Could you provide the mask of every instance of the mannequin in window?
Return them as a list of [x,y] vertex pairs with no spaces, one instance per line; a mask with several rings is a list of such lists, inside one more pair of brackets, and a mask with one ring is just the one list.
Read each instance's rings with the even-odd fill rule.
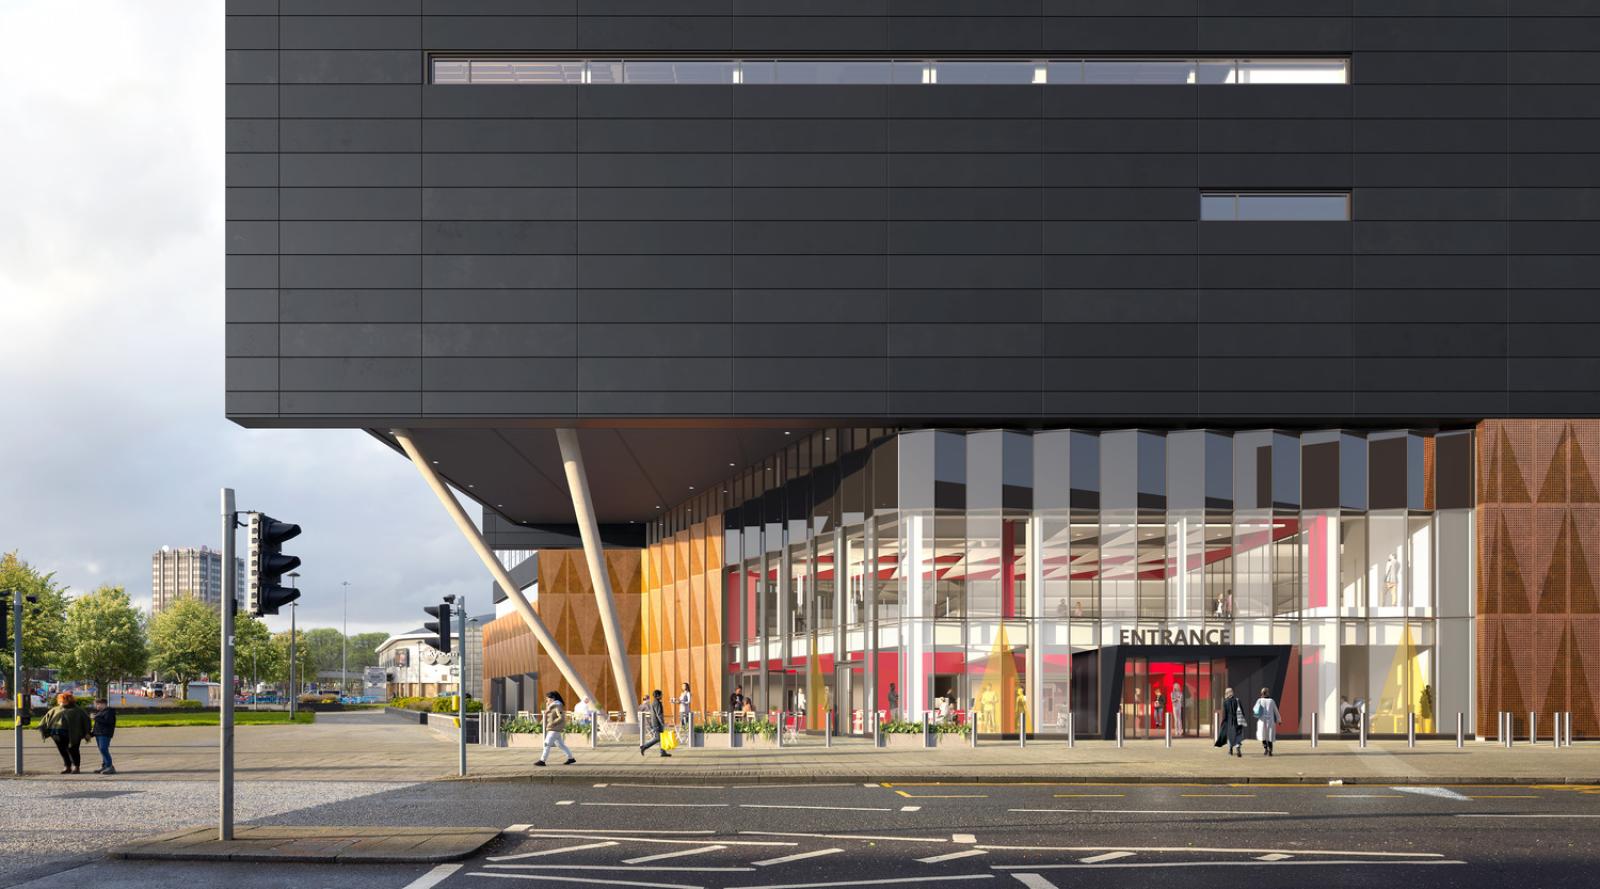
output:
[[1396,555],[1391,552],[1386,559],[1384,571],[1384,606],[1393,606],[1397,604],[1397,575],[1398,565]]

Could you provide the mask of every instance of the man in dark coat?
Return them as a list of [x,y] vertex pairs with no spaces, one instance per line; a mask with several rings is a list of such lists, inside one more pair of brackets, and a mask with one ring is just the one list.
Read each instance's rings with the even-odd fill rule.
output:
[[[651,697],[641,709],[640,715],[645,732],[655,735],[648,742],[641,744],[640,749],[641,756],[651,747],[659,744],[662,732],[667,728],[664,719],[662,700],[662,692],[658,689],[653,691]],[[660,750],[660,757],[669,757],[672,755],[664,750]]]
[[110,744],[115,731],[117,716],[116,710],[109,707],[108,702],[105,698],[99,698],[94,703],[94,708],[91,714],[91,729],[90,734],[94,739],[102,759],[102,765],[94,772],[113,776],[116,772],[110,752]]
[[1214,746],[1228,745],[1227,755],[1242,756],[1242,745],[1246,723],[1242,703],[1236,698],[1233,688],[1226,688],[1222,710],[1222,714]]

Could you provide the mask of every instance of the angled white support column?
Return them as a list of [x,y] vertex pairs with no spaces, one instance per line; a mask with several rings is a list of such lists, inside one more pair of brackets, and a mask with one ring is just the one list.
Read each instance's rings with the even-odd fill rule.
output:
[[576,429],[557,428],[556,433],[602,624],[615,680],[617,684],[623,712],[630,713],[637,699],[634,682],[625,643],[621,636],[620,621],[604,561],[598,523],[594,512]]
[[554,660],[558,669],[577,695],[597,700],[594,695],[532,607],[488,545],[481,534],[413,441],[407,429],[392,429],[391,433],[419,471],[490,573],[512,602],[546,654]]

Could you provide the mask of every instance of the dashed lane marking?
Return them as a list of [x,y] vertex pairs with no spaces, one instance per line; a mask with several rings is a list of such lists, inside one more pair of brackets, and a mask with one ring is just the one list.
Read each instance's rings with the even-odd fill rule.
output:
[[725,849],[725,845],[715,844],[701,847],[655,854],[623,860],[622,864],[638,864],[700,854],[707,852]]
[[1053,794],[1053,798],[1118,798],[1125,797],[1127,794],[1119,793],[1068,793],[1066,794]]
[[1376,799],[1403,798],[1403,794],[1327,794],[1325,798],[1332,799]]
[[1261,856],[1257,856],[1256,860],[1266,862],[1288,860],[1292,856],[1281,853],[1270,853]]
[[555,805],[562,806],[572,805],[575,802],[572,800],[560,800],[555,803]]
[[532,826],[528,824],[513,824],[507,828],[507,832],[521,832],[528,829]]
[[844,850],[837,848],[829,848],[758,861],[752,863],[757,866],[770,866],[784,864],[796,861],[836,854]]
[[1541,814],[1537,813],[1517,814],[1471,813],[1457,813],[1453,817],[1470,818],[1498,818],[1502,819],[1511,818],[1542,819],[1591,819],[1600,818],[1600,814]]
[[[856,880],[835,882],[803,883],[730,887],[730,889],[831,889],[837,887],[880,885],[915,883],[926,883],[929,878],[925,877],[876,879],[872,880]],[[974,875],[964,875],[944,876],[939,878],[941,883],[957,881],[994,879],[992,874],[978,874]]]
[[766,804],[739,804],[739,808],[762,809],[784,809],[807,810],[841,811],[876,812],[889,812],[894,810],[889,808],[871,807],[812,806],[806,805]]
[[458,864],[441,864],[406,885],[403,889],[431,889],[461,869],[464,865]]
[[1254,798],[1256,794],[1225,793],[1226,794],[1180,794],[1184,798]]
[[1055,885],[1041,875],[1032,873],[1014,873],[1013,877],[1029,889],[1058,889]]
[[905,798],[938,799],[955,799],[978,798],[987,798],[988,794],[965,794],[949,795],[927,794],[913,794],[898,789],[894,792]]
[[1134,856],[1136,853],[1124,850],[1119,850],[1099,854],[1079,859],[1080,863],[1087,864],[1096,864]]
[[913,805],[907,805],[900,808],[899,812],[913,812],[920,811],[921,806]]
[[515,864],[490,864],[487,868],[505,871],[517,870],[607,872],[652,873],[707,873],[752,872],[755,868],[746,866],[713,866],[695,867],[673,866],[571,865]]
[[1467,798],[1473,800],[1490,799],[1537,799],[1541,797],[1535,795],[1473,795]]
[[1179,815],[1228,816],[1260,816],[1265,815],[1286,816],[1291,813],[1285,811],[1243,810],[1149,810],[1127,809],[1081,809],[1059,808],[1050,809],[1030,808],[1010,808],[1007,812],[1022,813],[1055,813]]
[[952,835],[951,841],[955,843],[976,844],[977,841],[975,835],[970,833],[957,833]]
[[939,855],[916,859],[917,863],[930,864],[935,864],[963,858],[987,855],[988,851],[981,849],[966,849]]
[[[602,835],[594,833],[565,833],[543,832],[528,835],[540,838],[586,839],[595,840],[610,840],[625,842],[682,845],[692,845],[705,843],[705,839],[673,839],[656,836],[635,836],[628,832],[619,831],[608,835]],[[798,843],[774,841],[721,841],[728,845],[757,846],[794,846]],[[694,831],[699,834],[708,834],[712,831]],[[648,833],[646,830],[634,833]]]
[[577,828],[568,826],[557,828],[540,828],[527,826],[526,830],[532,833],[551,835],[566,834],[576,831],[588,833],[611,834],[609,833],[626,834],[695,835],[710,835],[716,832],[711,829],[642,829],[600,828]]
[[486,861],[497,862],[519,860],[593,849],[611,847],[619,844],[614,841],[605,841],[553,849],[488,857]]
[[1235,867],[1341,866],[1374,866],[1463,865],[1468,862],[1457,860],[1377,860],[1355,859],[1323,859],[1319,860],[1297,860],[1267,861],[1253,860],[1229,861],[1143,862],[1110,862],[1094,864],[1042,864],[990,865],[995,870],[1008,870],[1012,868],[1026,868],[1030,870],[1058,869],[1149,869],[1172,868]]
[[659,808],[702,808],[729,807],[729,803],[677,803],[633,802],[592,802],[586,801],[578,804],[583,806],[606,807],[636,807]]
[[1455,791],[1440,786],[1396,786],[1389,789],[1404,793],[1435,797],[1459,801],[1466,801],[1470,798]]

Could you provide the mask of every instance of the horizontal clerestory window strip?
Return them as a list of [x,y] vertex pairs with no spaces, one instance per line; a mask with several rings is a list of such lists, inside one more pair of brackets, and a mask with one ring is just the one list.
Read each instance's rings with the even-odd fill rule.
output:
[[1253,59],[1239,58],[1137,59],[1126,58],[917,60],[850,58],[828,59],[591,59],[439,57],[431,60],[432,82],[443,85],[640,84],[941,85],[1100,85],[1349,84],[1349,58]]
[[1205,193],[1201,195],[1200,221],[1348,221],[1351,217],[1350,194],[1346,193]]

